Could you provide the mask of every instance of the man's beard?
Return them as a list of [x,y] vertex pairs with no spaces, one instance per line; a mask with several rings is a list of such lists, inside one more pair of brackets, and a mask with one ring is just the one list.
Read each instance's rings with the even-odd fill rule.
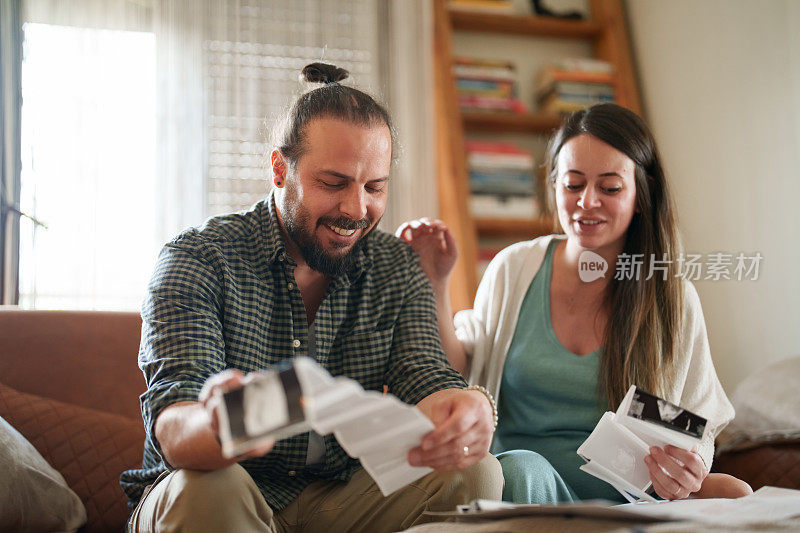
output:
[[[337,277],[346,273],[354,266],[357,255],[369,234],[373,231],[377,224],[357,240],[346,253],[336,256],[330,255],[325,249],[313,229],[311,233],[306,229],[311,223],[309,214],[297,199],[291,185],[287,184],[284,201],[283,223],[289,236],[300,251],[306,263],[310,268],[330,277]],[[368,217],[356,221],[345,217],[322,217],[317,222],[317,226],[324,224],[339,227],[345,229],[366,229],[372,225],[372,220]],[[334,242],[334,247],[345,247]]]

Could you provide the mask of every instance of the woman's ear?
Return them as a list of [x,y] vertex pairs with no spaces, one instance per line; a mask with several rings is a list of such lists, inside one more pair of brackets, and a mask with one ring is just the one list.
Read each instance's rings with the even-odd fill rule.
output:
[[288,170],[288,166],[284,156],[278,149],[274,149],[271,153],[270,157],[273,176],[273,183],[276,188],[282,188],[285,186]]

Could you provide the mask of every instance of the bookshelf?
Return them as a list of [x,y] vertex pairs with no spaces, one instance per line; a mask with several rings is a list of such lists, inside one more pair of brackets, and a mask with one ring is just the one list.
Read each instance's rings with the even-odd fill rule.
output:
[[[465,150],[465,136],[475,134],[532,136],[546,139],[561,123],[561,116],[534,111],[522,114],[462,111],[459,106],[455,80],[453,74],[454,43],[457,34],[479,35],[508,44],[508,39],[515,39],[513,46],[508,46],[508,57],[496,58],[512,60],[539,46],[553,51],[553,41],[588,43],[589,56],[612,63],[615,73],[614,86],[617,103],[641,114],[641,108],[624,13],[621,0],[589,0],[590,20],[568,20],[526,15],[501,14],[448,10],[447,0],[434,0],[434,38],[435,108],[438,185],[440,218],[448,224],[460,246],[460,256],[451,280],[451,297],[454,311],[471,307],[478,282],[478,241],[482,238],[502,238],[519,241],[554,232],[556,225],[553,215],[547,214],[532,219],[472,218],[469,205],[470,190]],[[543,153],[537,153],[537,165],[543,160]]]

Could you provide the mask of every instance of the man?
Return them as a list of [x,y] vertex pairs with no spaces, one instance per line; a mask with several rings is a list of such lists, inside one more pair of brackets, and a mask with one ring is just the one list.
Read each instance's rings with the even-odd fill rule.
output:
[[[139,359],[149,387],[141,400],[147,436],[142,470],[124,472],[121,481],[135,508],[130,521],[131,530],[184,529],[188,531],[401,530],[423,520],[424,510],[449,510],[474,498],[500,499],[503,480],[497,460],[487,454],[493,431],[494,400],[479,390],[465,390],[464,380],[447,364],[439,342],[433,293],[409,246],[375,228],[385,210],[392,153],[391,127],[385,110],[364,93],[338,84],[342,69],[316,64],[303,69],[308,81],[325,81],[325,86],[302,95],[294,105],[271,160],[275,190],[249,212],[213,218],[200,228],[188,230],[163,248],[143,309],[143,333]],[[415,404],[436,426],[408,456],[410,464],[433,467],[437,471],[384,498],[357,460],[348,457],[332,435],[305,434],[267,445],[243,458],[223,459],[214,414],[208,403],[215,390],[241,385],[244,374],[302,354],[313,357],[332,374],[355,378],[365,389],[382,390],[384,386],[405,402]]]

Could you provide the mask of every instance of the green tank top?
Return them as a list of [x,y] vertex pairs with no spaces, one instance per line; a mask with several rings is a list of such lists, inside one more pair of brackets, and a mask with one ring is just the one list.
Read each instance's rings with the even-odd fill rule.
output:
[[493,454],[516,449],[532,450],[546,458],[580,499],[594,499],[599,498],[622,501],[620,494],[608,484],[580,470],[585,461],[577,455],[576,450],[589,435],[606,409],[599,401],[597,391],[599,359],[602,349],[580,356],[568,351],[556,337],[551,321],[550,308],[550,286],[554,252],[559,240],[554,240],[549,245],[541,267],[531,283],[522,303],[517,324],[504,366],[498,403],[499,422],[492,448]]

